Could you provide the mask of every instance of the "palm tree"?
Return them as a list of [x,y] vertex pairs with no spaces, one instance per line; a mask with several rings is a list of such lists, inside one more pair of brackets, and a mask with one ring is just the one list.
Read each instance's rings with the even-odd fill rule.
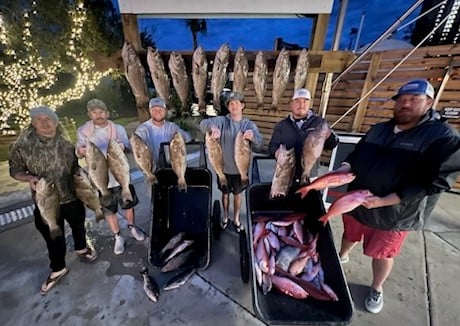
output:
[[198,46],[198,44],[197,37],[198,33],[202,33],[204,36],[207,32],[207,27],[206,20],[204,19],[186,19],[185,21],[187,28],[189,28],[192,34],[193,40],[193,47],[194,51]]

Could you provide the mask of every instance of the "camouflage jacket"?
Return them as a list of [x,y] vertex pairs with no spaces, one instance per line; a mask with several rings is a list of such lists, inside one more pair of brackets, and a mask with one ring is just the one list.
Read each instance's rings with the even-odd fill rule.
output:
[[[73,173],[78,169],[78,162],[73,144],[64,138],[59,126],[56,137],[52,138],[41,137],[37,135],[34,128],[30,126],[19,136],[15,142],[10,145],[9,156],[9,172],[12,177],[19,173],[25,173],[45,178],[53,182],[57,187],[61,205],[76,200],[73,179]],[[35,193],[31,192],[34,199]]]

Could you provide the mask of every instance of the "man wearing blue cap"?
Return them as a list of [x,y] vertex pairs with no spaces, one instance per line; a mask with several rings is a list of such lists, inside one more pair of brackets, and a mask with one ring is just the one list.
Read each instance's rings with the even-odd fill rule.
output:
[[372,258],[373,277],[370,292],[364,303],[366,309],[372,313],[379,313],[383,307],[383,285],[392,270],[394,257],[398,255],[409,231],[422,229],[431,209],[426,209],[428,198],[450,188],[453,181],[452,173],[460,171],[460,135],[446,123],[440,120],[440,115],[432,108],[434,97],[434,87],[426,80],[413,80],[402,86],[392,98],[395,102],[393,120],[373,125],[337,170],[355,173],[356,177],[348,186],[348,191],[363,189],[371,191],[372,195],[366,198],[363,204],[343,216],[344,229],[341,248],[339,253],[342,264],[348,262],[350,250],[363,239],[364,254]]
[[158,162],[160,151],[160,145],[164,142],[170,142],[175,132],[179,131],[183,137],[185,142],[191,141],[191,136],[179,127],[176,123],[166,120],[167,109],[165,101],[161,98],[157,97],[149,100],[149,111],[151,118],[138,126],[135,131],[135,134],[145,141],[149,148],[154,162]]
[[[269,155],[277,157],[279,147],[282,143],[287,150],[294,148],[296,163],[295,178],[296,182],[300,181],[302,170],[302,165],[301,161],[303,150],[304,141],[310,133],[312,131],[323,123],[324,119],[318,116],[310,109],[311,97],[310,90],[303,88],[296,89],[289,104],[291,111],[288,117],[278,122],[275,126],[268,147]],[[336,147],[338,143],[338,138],[332,130],[330,134],[324,142],[324,148],[330,150]],[[311,176],[316,176],[318,164],[317,162],[311,172]]]
[[30,109],[31,125],[25,128],[15,142],[11,144],[9,154],[9,171],[12,178],[21,181],[28,182],[32,192],[32,198],[36,202],[36,194],[37,184],[42,177],[56,189],[59,204],[57,222],[60,231],[58,236],[53,236],[48,225],[43,221],[42,214],[37,206],[34,210],[35,226],[45,240],[48,250],[51,272],[39,292],[44,295],[60,281],[69,271],[66,266],[65,258],[66,250],[66,242],[64,228],[64,218],[71,228],[74,241],[74,247],[76,254],[86,261],[94,261],[97,257],[96,251],[86,246],[85,209],[83,203],[77,199],[73,185],[73,176],[78,170],[78,161],[75,153],[75,149],[54,111],[47,107],[42,106]]

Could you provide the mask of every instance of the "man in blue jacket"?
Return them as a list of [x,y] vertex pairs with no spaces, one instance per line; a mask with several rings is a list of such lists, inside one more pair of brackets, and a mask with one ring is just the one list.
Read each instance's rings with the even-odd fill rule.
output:
[[365,308],[372,313],[379,313],[383,307],[383,284],[391,273],[394,259],[398,254],[409,231],[421,229],[430,211],[427,205],[428,198],[450,188],[454,174],[460,170],[460,137],[457,131],[441,120],[439,114],[432,108],[434,97],[434,87],[426,80],[413,80],[401,87],[393,98],[395,102],[393,119],[373,126],[344,161],[338,170],[354,172],[356,177],[347,190],[368,189],[373,195],[366,198],[364,203],[349,213],[343,215],[344,231],[339,255],[343,264],[349,260],[349,253],[358,242],[363,240],[364,254],[372,258],[373,278],[369,294],[365,301]]

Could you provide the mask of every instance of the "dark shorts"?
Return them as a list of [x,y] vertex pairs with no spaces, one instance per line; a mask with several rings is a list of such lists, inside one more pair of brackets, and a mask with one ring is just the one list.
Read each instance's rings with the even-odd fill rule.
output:
[[408,234],[408,231],[386,231],[372,228],[362,224],[348,214],[343,214],[344,234],[345,239],[352,242],[356,242],[363,241],[363,247],[365,255],[376,259],[393,258],[399,255],[402,246]]
[[107,215],[112,214],[116,214],[118,210],[118,205],[122,209],[128,209],[133,207],[137,205],[139,201],[137,196],[135,190],[134,186],[130,183],[129,188],[133,198],[133,201],[126,204],[123,202],[121,192],[121,186],[114,187],[109,189],[110,194],[110,198],[105,199],[105,203],[103,203],[102,208],[104,214]]
[[244,191],[247,187],[249,185],[241,183],[241,176],[238,174],[235,175],[231,174],[225,174],[227,182],[227,187],[222,187],[222,186],[219,181],[219,178],[217,178],[217,182],[218,188],[222,193],[227,194],[239,194]]

